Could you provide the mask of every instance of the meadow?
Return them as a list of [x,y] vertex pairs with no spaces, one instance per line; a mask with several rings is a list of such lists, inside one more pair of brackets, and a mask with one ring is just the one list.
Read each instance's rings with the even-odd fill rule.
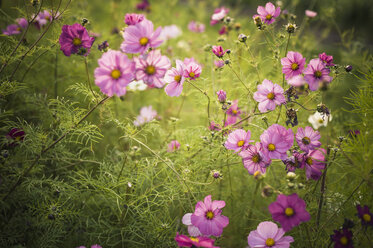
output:
[[372,35],[369,31],[369,22],[373,20],[373,10],[368,1],[306,1],[288,0],[268,2],[264,1],[132,0],[128,1],[66,0],[2,0],[0,4],[0,187],[0,247],[89,247],[93,248],[120,247],[272,247],[276,248],[297,247],[373,247],[373,76]]

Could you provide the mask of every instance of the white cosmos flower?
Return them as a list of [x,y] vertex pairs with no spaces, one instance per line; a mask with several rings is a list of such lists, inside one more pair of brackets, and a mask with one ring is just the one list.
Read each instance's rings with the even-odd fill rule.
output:
[[325,126],[326,127],[329,121],[330,122],[332,119],[332,115],[330,114],[329,116],[325,115],[322,114],[316,111],[315,114],[309,116],[308,120],[312,125],[314,129],[317,129],[321,127],[321,126]]
[[143,90],[147,89],[147,85],[141,80],[137,81],[133,81],[129,84],[128,85],[128,89],[132,91],[145,91]]

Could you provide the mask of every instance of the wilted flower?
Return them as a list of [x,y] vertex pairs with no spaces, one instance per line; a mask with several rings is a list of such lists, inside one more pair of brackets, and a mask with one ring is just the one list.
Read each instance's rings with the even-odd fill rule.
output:
[[157,117],[157,112],[153,109],[151,105],[150,106],[142,107],[140,111],[140,115],[138,116],[137,117],[135,121],[134,120],[134,125],[136,126],[140,126],[151,121]]
[[167,152],[171,152],[170,153],[175,151],[179,149],[180,147],[180,143],[176,140],[172,140],[168,145],[168,147]]
[[297,115],[297,111],[295,109],[291,108],[290,108],[286,110],[286,118],[287,116],[286,125],[287,125],[291,124],[292,126],[293,127],[297,125],[298,125]]
[[293,237],[289,236],[283,236],[285,232],[283,228],[279,228],[275,223],[267,221],[259,223],[257,230],[251,231],[248,237],[248,243],[250,248],[265,247],[282,248],[286,248],[290,247],[290,243],[294,242]]
[[264,79],[262,83],[263,84],[258,85],[257,88],[259,90],[254,93],[253,98],[258,102],[259,102],[258,108],[262,113],[267,111],[270,110],[274,110],[276,106],[276,105],[280,105],[286,102],[284,95],[283,96],[284,91],[281,86],[277,84],[273,84],[270,80]]
[[61,34],[59,38],[60,48],[66,56],[70,56],[72,54],[77,54],[85,56],[89,54],[91,47],[95,39],[89,36],[88,32],[80,23],[76,23],[72,25],[63,25]]
[[302,222],[308,222],[310,219],[310,215],[306,209],[306,204],[304,200],[300,198],[296,193],[287,196],[283,194],[278,195],[276,201],[269,205],[269,210],[272,215],[273,220],[278,221],[286,232],[291,230],[293,227],[297,226]]
[[211,200],[211,195],[209,195],[204,198],[204,202],[200,201],[196,204],[195,211],[191,216],[191,220],[192,224],[198,228],[202,235],[208,236],[212,235],[216,236],[220,236],[222,234],[223,230],[229,223],[228,217],[221,215],[222,211],[221,209],[225,207],[225,202],[221,201]]
[[254,21],[256,17],[260,17],[262,21],[263,22],[267,24],[272,24],[275,20],[280,14],[281,11],[279,6],[277,8],[270,2],[269,2],[264,6],[266,7],[260,6],[258,6],[257,11],[258,15],[253,15]]
[[240,34],[238,37],[238,40],[241,42],[246,42],[247,38],[248,37],[244,34]]
[[101,51],[106,52],[108,50],[109,44],[107,41],[103,41],[102,43],[98,45],[98,50]]
[[150,48],[155,48],[161,45],[163,41],[159,39],[162,29],[163,28],[159,27],[154,31],[154,27],[152,22],[146,19],[145,19],[140,22],[134,25],[129,26],[125,28],[123,35],[124,40],[120,47],[123,52],[128,53],[142,53],[146,52]]
[[95,77],[95,83],[100,89],[103,93],[109,96],[113,96],[115,93],[118,97],[126,94],[126,86],[133,80],[135,76],[134,72],[135,68],[135,63],[131,60],[124,54],[119,51],[111,50],[103,54],[102,57],[98,61],[99,67],[95,69],[94,73]]
[[289,157],[282,161],[286,166],[287,171],[289,172],[293,172],[297,169],[303,168],[304,166],[304,154],[299,153],[298,151],[294,150],[292,156]]
[[160,50],[152,50],[146,55],[139,56],[134,58],[136,65],[136,80],[143,80],[148,86],[160,88],[163,87],[165,83],[164,78],[166,71],[170,68],[171,64],[170,60],[166,56],[162,56]]

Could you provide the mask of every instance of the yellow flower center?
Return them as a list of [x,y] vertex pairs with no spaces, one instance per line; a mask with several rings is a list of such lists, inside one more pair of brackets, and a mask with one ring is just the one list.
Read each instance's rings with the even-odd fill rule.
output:
[[309,156],[306,160],[306,162],[308,165],[312,165],[313,163],[313,159],[310,157]]
[[285,211],[285,215],[290,217],[291,216],[295,215],[294,214],[294,210],[291,208],[286,208]]
[[237,142],[237,146],[242,147],[244,145],[244,141],[242,140],[241,140]]
[[322,74],[322,72],[320,71],[316,71],[315,70],[314,75],[316,78],[321,78]]
[[174,78],[174,79],[176,82],[180,82],[181,80],[181,76],[180,75],[176,75]]
[[151,65],[147,66],[145,70],[148,75],[153,75],[156,71],[155,67]]
[[303,137],[302,139],[302,143],[306,145],[310,144],[311,140],[310,142],[310,138],[306,137]]
[[121,75],[121,74],[120,70],[116,69],[114,69],[111,73],[111,77],[114,79],[118,79]]
[[15,139],[16,141],[20,141],[21,140],[21,136],[17,136]]
[[258,163],[260,161],[260,157],[259,154],[257,154],[252,157],[252,161],[255,163]]
[[271,14],[267,14],[265,18],[267,19],[265,20],[271,20],[272,19],[272,15]]
[[265,241],[266,246],[271,247],[275,245],[275,243],[274,239],[270,238],[266,239],[266,243]]
[[271,100],[273,100],[275,97],[274,93],[271,92],[267,94],[267,98]]
[[291,68],[293,70],[297,70],[299,67],[300,66],[296,63],[292,63]]
[[318,122],[321,124],[324,122],[323,119],[319,119]]
[[194,72],[190,72],[189,75],[192,79],[193,78],[195,77],[195,73]]
[[149,41],[148,38],[144,37],[143,37],[141,38],[140,38],[139,42],[141,46],[146,46],[147,45]]
[[271,144],[268,145],[268,150],[270,151],[274,151],[276,149],[275,145],[271,143]]
[[344,236],[340,239],[340,243],[343,245],[347,245],[348,243],[348,238]]
[[190,237],[190,241],[191,240],[194,242],[199,242],[199,239],[194,237]]
[[365,222],[370,222],[371,220],[371,216],[368,214],[364,214],[362,217]]
[[73,39],[73,44],[74,46],[78,46],[82,44],[82,43],[81,39],[76,37],[76,38]]
[[256,180],[261,174],[261,172],[259,171],[255,171],[255,173],[253,175]]
[[236,110],[232,110],[233,115],[234,114],[237,114],[239,112]]
[[208,211],[206,214],[206,218],[210,220],[214,218],[214,213],[212,211]]

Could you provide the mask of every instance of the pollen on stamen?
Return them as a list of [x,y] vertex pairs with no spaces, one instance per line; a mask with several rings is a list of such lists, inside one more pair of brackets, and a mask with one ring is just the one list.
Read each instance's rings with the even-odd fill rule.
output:
[[276,148],[274,144],[269,144],[268,147],[269,152],[270,151],[274,151]]
[[296,63],[292,63],[291,68],[293,71],[298,69],[299,67],[300,66]]
[[180,82],[181,80],[181,76],[180,75],[176,75],[174,78],[174,79],[176,82]]
[[118,69],[114,69],[111,73],[111,77],[114,79],[116,79],[120,78],[121,74],[121,73]]
[[154,66],[150,65],[146,67],[145,71],[148,75],[152,75],[155,74],[156,70]]
[[267,14],[265,18],[267,19],[265,20],[271,20],[272,19],[272,15],[271,14]]
[[78,46],[82,44],[82,43],[81,39],[76,37],[76,38],[73,39],[73,44],[74,46]]
[[267,94],[267,98],[271,100],[273,100],[275,97],[274,93],[271,92]]
[[192,79],[193,78],[195,77],[195,73],[194,72],[190,72],[189,75]]
[[143,46],[147,45],[149,40],[147,39],[149,38],[143,37],[141,38],[140,38],[139,42],[141,46]]

